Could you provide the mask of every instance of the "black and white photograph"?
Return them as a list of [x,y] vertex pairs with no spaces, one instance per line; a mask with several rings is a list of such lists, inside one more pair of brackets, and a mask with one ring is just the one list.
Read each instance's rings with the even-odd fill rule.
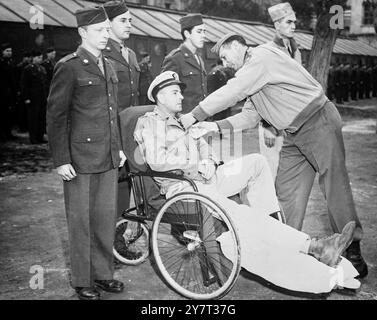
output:
[[377,0],[0,0],[0,300],[127,300],[135,318],[196,318],[202,315],[232,319],[249,309],[237,304],[246,301],[377,301]]

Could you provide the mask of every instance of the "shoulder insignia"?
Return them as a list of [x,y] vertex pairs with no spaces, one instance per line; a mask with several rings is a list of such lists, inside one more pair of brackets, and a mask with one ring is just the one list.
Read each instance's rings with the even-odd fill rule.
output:
[[78,57],[77,53],[75,52],[70,54],[69,54],[62,58],[62,60],[61,58],[59,62],[62,63],[66,62],[70,60]]

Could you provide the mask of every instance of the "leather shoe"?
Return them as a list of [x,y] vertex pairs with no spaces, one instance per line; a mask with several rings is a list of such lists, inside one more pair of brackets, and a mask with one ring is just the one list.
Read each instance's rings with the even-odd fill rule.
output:
[[359,241],[355,241],[350,244],[350,245],[346,251],[345,258],[349,260],[353,265],[360,275],[355,278],[357,279],[366,277],[368,273],[368,268],[366,263],[361,254],[360,246],[360,242]]
[[89,287],[76,287],[75,289],[79,299],[82,300],[100,300],[100,294],[95,288]]
[[124,289],[124,284],[121,282],[117,280],[111,279],[113,280],[96,280],[94,281],[95,285],[105,291],[115,293],[119,293],[123,291]]
[[340,257],[347,248],[351,243],[353,239],[353,235],[356,225],[357,224],[354,221],[347,223],[343,229],[341,234],[335,234],[329,237],[320,239],[312,239],[309,249],[308,253],[313,255],[317,259],[327,265],[331,267],[335,267],[340,260]]

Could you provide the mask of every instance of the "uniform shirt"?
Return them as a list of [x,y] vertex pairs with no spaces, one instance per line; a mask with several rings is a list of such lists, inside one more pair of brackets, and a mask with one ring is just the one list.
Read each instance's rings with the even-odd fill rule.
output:
[[36,100],[41,101],[46,99],[48,93],[47,80],[47,76],[46,71],[43,66],[31,63],[25,67],[21,76],[21,94],[24,100],[31,100],[32,104]]
[[165,71],[175,71],[179,76],[180,80],[187,86],[183,93],[182,112],[185,113],[189,112],[207,96],[207,75],[202,58],[198,55],[196,56],[188,49],[186,45],[182,44],[179,48],[175,49],[168,54],[165,58],[162,65],[161,73]]
[[138,105],[139,85],[140,68],[137,61],[136,54],[132,50],[128,48],[129,57],[127,62],[122,55],[121,50],[121,45],[116,41],[109,38],[107,46],[103,52],[104,56],[108,58],[112,63],[114,67],[119,81],[118,86],[118,98],[119,112],[129,107]]
[[285,130],[295,133],[310,116],[323,107],[327,99],[320,84],[296,61],[270,44],[265,44],[255,48],[249,48],[246,53],[244,65],[227,84],[213,93],[200,103],[192,112],[195,118],[201,121],[214,114],[235,105],[239,101],[248,98],[241,113],[218,122],[221,129],[243,129],[255,127],[262,118],[279,130]]
[[[165,113],[157,107],[152,111],[139,118],[135,128],[134,137],[139,145],[140,150],[144,157],[145,162],[149,165],[152,170],[159,171],[166,171],[176,169],[181,169],[188,178],[200,181],[204,181],[201,175],[198,171],[198,165],[201,160],[206,159],[210,159],[217,163],[219,162],[203,138],[197,136],[194,128],[186,132],[181,124],[177,121],[177,118]],[[161,193],[164,194],[171,188],[182,188],[184,183],[173,180],[161,178],[154,179],[161,185]]]
[[97,65],[97,58],[80,46],[76,52],[65,57],[58,62],[55,69],[47,106],[47,129],[50,147],[55,167],[70,163],[78,173],[98,173],[117,168],[120,162],[119,152],[122,148],[120,137],[117,104],[116,100],[118,79],[109,61],[105,58],[105,76]]
[[290,53],[283,40],[283,39],[275,35],[274,39],[268,44],[270,44],[275,47],[278,48],[294,59],[300,64],[302,64],[301,51],[300,53],[299,47],[297,43],[294,38],[289,38],[289,44],[292,51]]

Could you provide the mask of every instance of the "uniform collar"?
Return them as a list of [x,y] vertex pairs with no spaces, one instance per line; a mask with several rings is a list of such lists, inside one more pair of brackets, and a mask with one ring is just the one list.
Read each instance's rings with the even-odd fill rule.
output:
[[154,109],[154,113],[159,116],[160,119],[167,122],[167,125],[170,125],[177,126],[183,129],[181,124],[177,118],[167,113],[156,106]]
[[[273,39],[273,42],[277,45],[284,48],[286,47],[282,38],[280,38],[276,33]],[[298,46],[298,45],[294,38],[289,38],[290,46],[292,50],[293,53],[297,50]]]

